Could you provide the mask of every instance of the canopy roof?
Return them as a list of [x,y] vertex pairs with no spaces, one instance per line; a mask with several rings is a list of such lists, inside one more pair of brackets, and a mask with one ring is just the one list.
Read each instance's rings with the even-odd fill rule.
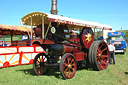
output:
[[27,27],[20,26],[6,25],[0,24],[0,35],[10,35],[12,31],[13,34],[28,34],[26,33],[31,32],[31,28]]
[[30,13],[21,18],[21,23],[24,25],[29,25],[36,26],[40,24],[42,24],[42,19],[44,19],[44,23],[47,24],[51,21],[52,22],[56,22],[60,24],[61,23],[62,24],[66,24],[70,26],[75,26],[73,25],[77,26],[88,27],[100,29],[112,30],[112,27],[108,25],[102,24],[96,22],[86,21],[75,19],[70,18],[56,15],[44,13],[42,12],[33,12],[31,13]]

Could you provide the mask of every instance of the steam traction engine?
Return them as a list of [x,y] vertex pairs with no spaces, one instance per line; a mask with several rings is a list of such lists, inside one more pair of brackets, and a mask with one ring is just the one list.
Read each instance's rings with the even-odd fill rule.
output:
[[[44,50],[44,52],[36,55],[33,62],[33,66],[34,70],[37,75],[42,75],[47,74],[51,67],[52,68],[57,68],[59,69],[61,74],[64,79],[68,79],[72,78],[75,74],[78,66],[91,66],[93,69],[98,71],[106,69],[108,65],[109,57],[109,53],[107,45],[104,41],[94,41],[94,34],[92,30],[92,28],[97,29],[95,28],[106,29],[111,29],[109,26],[103,25],[96,23],[89,23],[74,19],[62,17],[62,16],[55,15],[43,13],[41,12],[33,12],[35,13],[31,13],[23,17],[21,20],[23,23],[25,25],[38,26],[34,29],[41,29],[39,30],[34,30],[35,34],[37,35],[41,33],[40,39],[32,39],[33,45],[40,45]],[[77,30],[76,32],[74,31],[73,30],[73,29]],[[38,25],[41,24],[40,26]],[[40,36],[35,36],[38,37]]]

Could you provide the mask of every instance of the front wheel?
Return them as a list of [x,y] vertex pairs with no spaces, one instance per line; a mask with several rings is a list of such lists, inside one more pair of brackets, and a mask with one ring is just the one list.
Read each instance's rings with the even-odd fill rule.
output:
[[63,55],[60,63],[60,67],[58,68],[60,68],[60,72],[63,78],[66,79],[72,79],[70,78],[74,77],[75,73],[76,73],[77,65],[76,60],[73,54],[69,53],[67,53]]
[[40,53],[36,55],[33,62],[33,66],[34,72],[38,75],[43,75],[47,73],[48,73],[49,69],[43,64],[47,63],[47,59],[45,54],[44,53]]

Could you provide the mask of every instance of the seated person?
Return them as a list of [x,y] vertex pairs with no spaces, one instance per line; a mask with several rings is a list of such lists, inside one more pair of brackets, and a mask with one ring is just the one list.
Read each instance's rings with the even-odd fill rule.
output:
[[[38,25],[37,27],[33,28],[35,35],[35,37],[39,37],[41,40],[42,36],[42,24]],[[44,25],[44,33],[46,33],[46,30],[48,26],[46,25]]]

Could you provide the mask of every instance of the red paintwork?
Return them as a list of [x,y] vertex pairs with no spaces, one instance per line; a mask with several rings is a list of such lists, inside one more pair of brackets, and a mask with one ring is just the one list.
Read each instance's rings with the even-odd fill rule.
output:
[[74,57],[75,55],[76,61],[78,61],[84,60],[84,57],[85,53],[83,52],[79,52],[77,53],[73,53]]
[[42,43],[43,40],[41,39],[34,39],[36,40],[31,40],[31,44],[32,44],[36,41],[37,41],[41,43]]
[[23,52],[21,51],[19,58],[19,67],[21,64]]
[[91,45],[94,40],[94,35],[91,35],[91,41],[88,42],[86,39],[88,38],[86,36],[87,34],[84,35],[82,35],[82,39],[84,46],[88,49],[89,49]]
[[32,64],[33,63],[33,59],[32,58],[29,62],[29,64]]
[[73,42],[80,42],[80,38],[76,37],[77,38],[71,38],[70,41]]
[[62,54],[66,53],[68,53],[66,52],[71,53],[73,49],[73,47],[67,45],[63,45],[63,50]]
[[[69,44],[72,46],[64,45],[63,46],[63,50],[62,54],[66,53],[79,52],[80,50],[78,45],[74,44]],[[77,47],[72,47],[75,46]]]
[[29,41],[23,41],[15,40],[16,41],[12,41],[10,44],[12,45],[9,47],[20,46],[30,46],[30,45]]
[[3,67],[9,67],[10,65],[10,64],[7,60],[3,65]]
[[73,47],[73,52],[79,52],[80,50],[80,46],[75,44],[70,44],[76,47]]
[[54,42],[50,40],[46,40],[44,41],[41,39],[34,39],[36,40],[31,40],[31,44],[32,44],[36,41],[40,42],[42,44],[54,44]]

